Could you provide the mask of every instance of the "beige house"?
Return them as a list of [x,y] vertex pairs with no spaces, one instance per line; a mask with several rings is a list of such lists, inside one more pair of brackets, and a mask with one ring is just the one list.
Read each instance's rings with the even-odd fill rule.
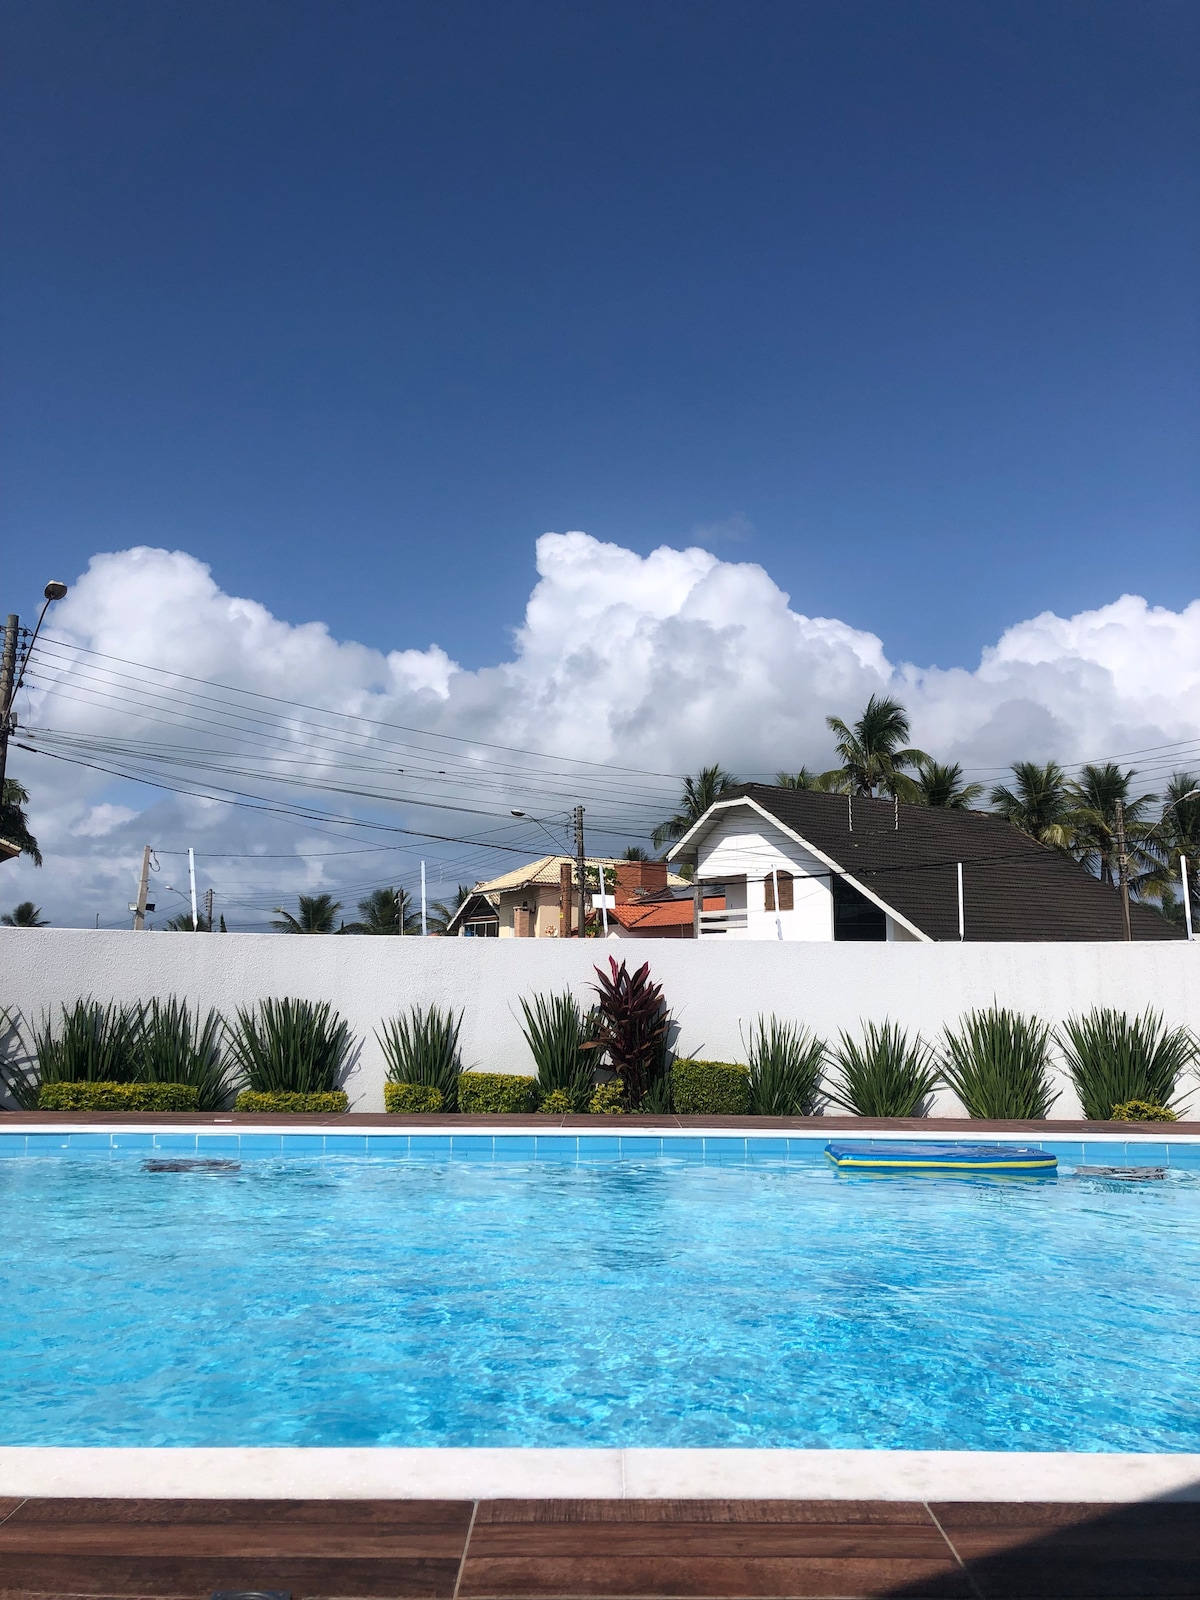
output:
[[[571,937],[578,925],[578,895],[575,883],[575,857],[564,855],[548,855],[485,882],[478,883],[446,929],[449,935],[476,937]],[[622,869],[627,875],[632,865],[613,858],[586,858],[588,869],[611,869]],[[665,868],[657,863],[657,870],[672,888],[686,889],[686,880],[673,874],[667,876]],[[619,931],[615,919],[613,932]]]

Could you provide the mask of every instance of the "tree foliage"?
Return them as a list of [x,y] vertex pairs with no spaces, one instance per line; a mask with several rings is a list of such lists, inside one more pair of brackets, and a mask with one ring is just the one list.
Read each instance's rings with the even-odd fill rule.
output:
[[985,792],[985,786],[980,783],[963,783],[960,763],[942,764],[928,757],[919,763],[916,781],[919,798],[918,803],[933,807],[953,809],[970,809]]
[[368,935],[389,935],[396,936],[420,932],[420,911],[405,888],[378,888],[358,903],[359,920],[342,926],[338,931],[345,934]]
[[717,764],[701,769],[697,776],[686,776],[678,812],[653,830],[652,841],[656,847],[680,839],[707,811],[720,795],[737,785],[739,780]]
[[281,907],[275,908],[275,918],[270,925],[277,931],[292,934],[328,934],[336,932],[335,923],[343,905],[327,893],[309,896],[303,895],[298,896],[298,910],[295,916]]
[[30,797],[26,789],[14,779],[5,778],[0,803],[0,838],[19,846],[20,853],[29,857],[37,867],[43,866],[43,858],[37,840],[29,829],[28,818],[25,808],[29,804]]
[[35,905],[33,901],[27,900],[17,904],[11,912],[0,915],[0,925],[27,928],[47,926],[49,921],[42,916],[41,909]]
[[872,695],[863,713],[852,726],[837,717],[826,717],[826,724],[835,735],[835,747],[843,765],[821,776],[824,784],[839,791],[867,797],[880,793],[919,804],[919,789],[916,781],[903,770],[930,759],[925,752],[906,743],[911,730],[906,709],[895,699]]

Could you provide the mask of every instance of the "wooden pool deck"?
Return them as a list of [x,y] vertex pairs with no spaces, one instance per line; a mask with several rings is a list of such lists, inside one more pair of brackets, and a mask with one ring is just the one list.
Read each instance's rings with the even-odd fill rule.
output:
[[207,1600],[217,1592],[283,1592],[298,1600],[377,1600],[424,1597],[434,1600],[573,1600],[577,1597],[765,1597],[924,1600],[1151,1600],[1200,1594],[1200,1504],[1155,1503],[1117,1507],[1088,1505],[821,1501],[316,1501],[32,1499],[0,1502],[0,1595],[5,1600],[118,1600]]

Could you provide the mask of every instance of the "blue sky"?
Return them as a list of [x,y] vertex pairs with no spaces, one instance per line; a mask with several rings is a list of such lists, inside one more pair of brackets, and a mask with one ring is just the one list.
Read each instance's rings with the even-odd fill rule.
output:
[[892,658],[969,667],[1006,626],[1049,607],[1065,616],[1133,591],[1174,606],[1197,594],[1198,9],[1178,2],[655,4],[452,3],[60,3],[4,3],[0,101],[4,246],[0,493],[5,608],[27,610],[49,572],[73,579],[94,552],[144,543],[182,548],[210,565],[222,589],[381,648],[440,645],[470,668],[503,659],[533,582],[534,538],[575,527],[639,552],[698,539],[727,561],[759,561],[801,609],[881,634]]

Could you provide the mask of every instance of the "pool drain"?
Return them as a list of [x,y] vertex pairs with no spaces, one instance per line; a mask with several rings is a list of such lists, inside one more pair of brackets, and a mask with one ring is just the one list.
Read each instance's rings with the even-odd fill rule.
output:
[[1165,1179],[1168,1169],[1164,1167],[1128,1167],[1080,1166],[1075,1169],[1076,1176],[1110,1179],[1122,1181],[1148,1181]]
[[142,1170],[146,1172],[165,1173],[200,1171],[240,1171],[240,1162],[222,1159],[182,1159],[147,1159],[142,1164]]

